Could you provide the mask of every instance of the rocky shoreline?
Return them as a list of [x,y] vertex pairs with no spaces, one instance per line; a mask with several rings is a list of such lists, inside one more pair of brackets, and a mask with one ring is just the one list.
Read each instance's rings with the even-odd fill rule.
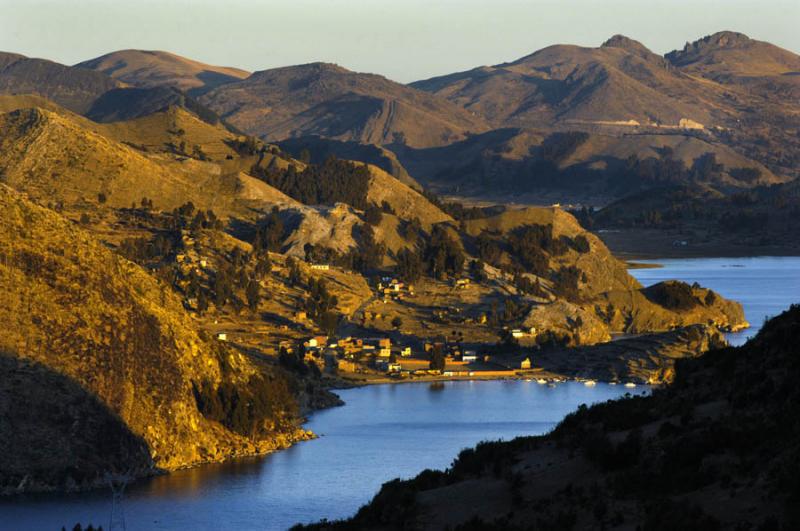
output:
[[[168,470],[155,467],[124,471],[130,481],[138,481],[173,472],[202,466],[210,464],[216,464],[242,458],[262,456],[286,449],[297,443],[318,438],[311,430],[304,430],[301,426],[291,432],[277,434],[273,437],[246,444],[230,452],[221,453],[213,458],[195,462],[189,465],[176,467]],[[97,477],[76,482],[70,478],[54,483],[31,479],[31,475],[27,475],[15,486],[5,486],[0,489],[0,497],[11,497],[20,495],[52,493],[72,493],[109,488],[108,480],[104,477]]]

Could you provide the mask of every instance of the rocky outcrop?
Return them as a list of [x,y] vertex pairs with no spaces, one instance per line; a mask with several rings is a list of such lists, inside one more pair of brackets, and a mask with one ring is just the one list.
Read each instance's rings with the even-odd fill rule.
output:
[[650,334],[611,341],[590,346],[577,347],[570,349],[554,349],[546,350],[535,356],[536,363],[548,372],[572,378],[583,378],[606,382],[630,382],[652,384],[670,383],[674,377],[674,366],[678,359],[696,357],[714,348],[719,348],[728,344],[722,334],[714,327],[703,325],[692,325],[665,333]]

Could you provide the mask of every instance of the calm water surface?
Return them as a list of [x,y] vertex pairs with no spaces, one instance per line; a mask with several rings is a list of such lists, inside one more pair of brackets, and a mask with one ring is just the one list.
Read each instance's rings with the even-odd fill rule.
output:
[[[265,457],[186,470],[130,486],[124,502],[127,530],[234,530],[285,529],[295,523],[350,516],[375,494],[382,483],[395,477],[412,477],[426,468],[446,468],[460,449],[486,439],[511,438],[519,435],[545,433],[578,405],[616,398],[630,389],[602,384],[590,388],[574,381],[551,387],[523,381],[486,381],[482,382],[450,382],[438,387],[420,383],[375,386],[340,391],[346,406],[314,413],[307,426],[322,437]],[[0,505],[0,529],[59,530],[62,525],[89,521],[109,527],[110,497],[106,492],[65,497],[29,497]],[[641,386],[634,392],[645,392]]]
[[[425,468],[446,468],[460,449],[484,440],[544,433],[580,404],[602,401],[625,394],[625,387],[600,384],[591,389],[578,383],[565,383],[552,388],[525,381],[451,382],[438,389],[426,384],[376,386],[339,392],[348,405],[314,414],[307,426],[322,437],[266,457],[186,470],[130,486],[124,504],[128,531],[144,530],[285,529],[294,523],[349,516],[369,500],[383,482],[396,477],[412,477]],[[739,343],[758,329],[765,316],[777,314],[794,302],[800,302],[800,258],[768,258],[657,260],[664,268],[631,270],[645,286],[666,279],[696,281],[742,303],[753,329],[731,336],[731,342]],[[70,496],[17,498],[0,502],[0,530],[59,530],[63,524],[69,528],[77,521],[108,527],[110,496],[106,492]]]

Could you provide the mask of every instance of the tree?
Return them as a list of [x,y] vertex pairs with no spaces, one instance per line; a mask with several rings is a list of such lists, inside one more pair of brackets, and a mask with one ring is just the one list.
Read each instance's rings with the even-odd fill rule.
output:
[[274,252],[279,252],[283,239],[284,226],[279,214],[279,210],[276,205],[271,211],[261,222],[261,226],[257,229],[253,244],[255,252],[259,252],[264,249]]
[[249,310],[254,313],[257,311],[259,303],[261,299],[261,289],[260,282],[252,278],[248,283],[246,289],[246,294]]
[[264,254],[259,257],[254,268],[254,272],[258,278],[263,278],[271,272],[272,268],[272,263],[268,252],[264,252]]
[[298,158],[298,160],[306,164],[307,164],[311,162],[311,154],[308,148],[303,148],[300,152]]
[[374,231],[371,225],[361,225],[361,238],[360,245],[356,253],[352,256],[353,268],[363,272],[380,267],[386,252],[386,246],[376,240]]
[[364,216],[365,222],[371,225],[376,226],[381,223],[383,213],[381,209],[377,205],[371,204],[364,210]]
[[320,327],[326,334],[330,336],[334,335],[338,326],[340,319],[339,314],[333,311],[326,311],[318,320]]
[[429,367],[432,371],[433,370],[443,371],[445,367],[446,363],[445,356],[442,345],[438,343],[433,346],[431,353],[431,357]]
[[397,252],[396,259],[397,263],[396,270],[398,276],[406,282],[416,282],[422,275],[424,271],[424,264],[419,253],[406,249],[402,249]]
[[574,266],[567,266],[560,269],[557,274],[553,286],[553,291],[558,295],[570,301],[575,302],[580,301],[581,297],[580,292],[579,285],[582,275],[580,270]]
[[401,317],[397,316],[392,319],[391,324],[395,329],[399,329],[402,325],[403,322]]
[[441,278],[448,274],[453,275],[461,275],[466,258],[464,252],[459,243],[452,237],[448,231],[440,225],[436,225],[433,229],[430,240],[425,253],[425,260],[428,266],[429,273],[436,278]]
[[208,300],[204,291],[200,291],[197,297],[197,309],[199,314],[202,315],[207,311],[208,307]]
[[214,280],[213,290],[215,298],[215,304],[218,309],[220,309],[228,302],[232,295],[232,285],[230,275],[226,268],[222,267],[218,271]]
[[98,194],[98,202],[101,204],[105,204],[107,200],[107,197],[105,193],[101,192],[99,193]]
[[338,202],[343,202],[363,211],[367,206],[367,194],[371,175],[368,167],[363,164],[356,164],[330,156],[321,164],[308,164],[301,172],[292,164],[285,171],[273,166],[265,168],[257,165],[251,168],[252,174],[300,202],[311,205],[333,205]]
[[498,242],[489,236],[487,232],[483,232],[476,238],[476,245],[478,257],[483,261],[490,264],[495,264],[499,262],[502,254],[502,250]]

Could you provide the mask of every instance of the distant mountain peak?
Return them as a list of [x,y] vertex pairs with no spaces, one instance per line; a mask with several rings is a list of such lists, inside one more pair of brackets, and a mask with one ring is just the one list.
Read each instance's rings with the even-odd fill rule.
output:
[[76,67],[98,71],[133,87],[148,88],[164,86],[171,86],[196,96],[223,84],[245,79],[251,73],[237,68],[210,65],[166,51],[156,50],[125,49],[108,53],[96,58],[78,63]]
[[800,58],[797,54],[769,43],[753,39],[742,33],[731,31],[721,31],[686,44],[683,49],[670,52],[665,56],[672,64],[682,68],[686,67],[703,68],[707,70],[706,75],[718,76],[723,75],[746,75],[750,76],[767,75],[780,75],[786,72],[795,72],[800,70]]
[[653,52],[639,41],[630,38],[624,35],[616,34],[604,42],[600,48],[616,48],[624,50],[652,64],[658,65],[665,68],[669,68],[669,63],[661,56]]
[[705,37],[685,46],[723,48],[736,48],[752,44],[754,41],[746,35],[742,33],[731,31],[721,31]]
[[682,50],[677,50],[670,52],[665,56],[673,62],[683,57],[693,56],[694,57],[711,53],[719,50],[730,49],[740,49],[752,46],[756,42],[744,34],[732,31],[722,31],[704,37],[695,41],[686,43]]
[[602,44],[601,47],[611,47],[624,49],[631,52],[638,53],[644,52],[650,54],[654,53],[640,42],[621,34],[616,34],[611,37]]

